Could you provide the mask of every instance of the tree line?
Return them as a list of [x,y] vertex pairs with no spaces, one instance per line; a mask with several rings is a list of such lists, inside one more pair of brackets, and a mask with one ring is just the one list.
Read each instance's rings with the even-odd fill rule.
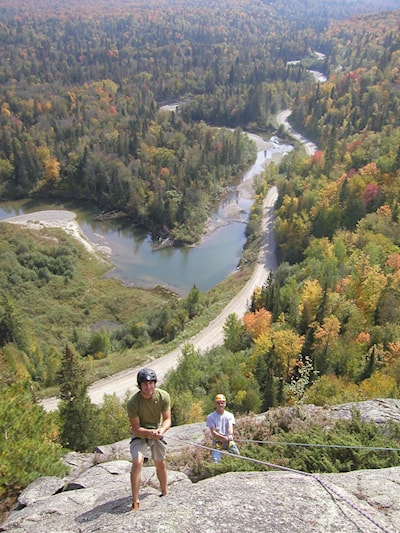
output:
[[[235,412],[259,411],[286,404],[314,403],[319,405],[361,400],[376,397],[397,397],[399,392],[400,305],[398,284],[400,262],[399,189],[400,158],[399,149],[398,61],[400,42],[396,31],[400,15],[399,11],[388,14],[366,17],[332,25],[326,35],[333,52],[327,62],[336,66],[326,84],[317,84],[294,101],[293,111],[298,129],[309,132],[322,148],[309,157],[300,149],[289,154],[281,164],[277,174],[267,169],[265,176],[267,183],[278,185],[279,197],[276,205],[274,229],[279,266],[263,287],[255,291],[248,313],[242,319],[233,314],[226,323],[224,347],[210,351],[205,358],[189,350],[184,354],[181,365],[166,383],[177,397],[186,396],[186,405],[192,405],[195,414],[219,386],[226,391]],[[339,109],[345,101],[354,116],[364,117],[355,122]],[[369,98],[372,93],[380,103],[380,114]],[[353,123],[351,131],[339,126],[347,121]],[[215,362],[215,371],[207,366],[207,356]],[[322,100],[328,113],[320,114]],[[351,37],[352,47],[343,47]],[[176,405],[180,418],[185,416]]]
[[[332,39],[332,57],[341,57],[341,70],[333,73],[326,84],[318,84],[308,92],[300,92],[292,109],[301,131],[311,130],[322,148],[310,157],[298,149],[288,155],[280,166],[278,174],[266,171],[266,181],[278,185],[279,197],[276,205],[274,229],[279,266],[265,285],[254,293],[249,311],[242,320],[232,315],[226,325],[225,349],[236,354],[235,370],[220,371],[224,364],[221,359],[214,377],[201,370],[200,397],[194,394],[192,400],[194,406],[203,393],[212,395],[214,385],[222,382],[237,412],[247,411],[250,399],[254,411],[288,403],[339,403],[377,397],[397,397],[399,392],[400,330],[399,270],[400,262],[399,178],[400,170],[397,84],[400,41],[396,31],[400,16],[398,12],[352,20],[331,28],[327,36]],[[341,126],[340,118],[351,121],[351,116],[339,113],[344,101],[353,114],[365,118],[351,134]],[[367,96],[372,93],[381,101],[380,114]],[[231,378],[237,374],[248,376],[244,383]],[[202,367],[202,362],[192,357],[190,365]],[[352,35],[350,51],[343,46]],[[178,377],[173,377],[170,383],[173,391]],[[328,113],[320,114],[322,100]],[[331,117],[337,117],[336,128]]]
[[[232,313],[224,327],[224,345],[201,355],[186,345],[177,370],[170,373],[164,386],[172,393],[174,424],[200,421],[211,408],[213,393],[224,391],[235,414],[258,412],[280,405],[339,403],[377,397],[398,397],[400,384],[399,249],[399,213],[398,34],[399,12],[328,25],[322,4],[309,3],[318,15],[310,27],[310,11],[293,10],[292,5],[255,3],[246,10],[235,2],[228,17],[220,5],[208,27],[199,14],[209,13],[204,6],[195,6],[190,16],[154,8],[124,15],[117,11],[103,20],[89,3],[74,22],[56,1],[59,16],[49,19],[47,3],[30,16],[9,5],[2,9],[1,33],[7,60],[0,65],[2,84],[0,179],[2,195],[66,194],[78,189],[81,195],[124,210],[123,199],[130,198],[133,213],[140,208],[139,222],[155,217],[154,233],[165,224],[177,240],[188,240],[182,233],[184,204],[178,194],[191,196],[194,227],[205,216],[207,203],[255,153],[240,133],[241,126],[272,129],[272,113],[293,100],[295,125],[315,139],[322,149],[309,158],[301,149],[293,151],[278,168],[267,169],[259,195],[272,183],[279,187],[275,229],[279,267],[264,286],[257,290],[243,319]],[[3,432],[2,497],[13,496],[36,476],[61,472],[57,459],[64,448],[85,450],[93,444],[79,420],[88,422],[84,427],[110,428],[110,419],[118,423],[101,439],[113,441],[127,434],[123,402],[106,398],[104,410],[94,408],[87,399],[83,368],[89,368],[92,355],[120,357],[152,339],[168,340],[210,305],[210,299],[195,289],[181,302],[159,291],[147,306],[138,291],[130,300],[130,291],[103,285],[87,287],[89,267],[78,248],[56,232],[54,242],[43,236],[39,247],[14,229],[3,229],[1,279],[3,295],[0,312]],[[31,415],[31,442],[41,442],[32,471],[15,467],[15,443],[27,435],[21,428],[21,410]],[[63,404],[57,414],[46,416],[38,406],[32,381],[48,379],[59,385]],[[302,63],[293,67],[285,62],[306,57],[309,67],[311,48],[326,52],[327,85],[315,84]],[[179,113],[160,113],[158,98],[189,97]],[[89,328],[106,317],[113,317],[120,327],[114,335]],[[261,204],[256,202],[248,236],[256,241]],[[31,297],[39,313],[19,315],[21,304]],[[356,3],[330,3],[327,14],[355,8]],[[234,127],[234,131],[212,129],[206,122]],[[351,429],[366,435],[355,420]],[[212,69],[204,68],[212,51]],[[265,20],[275,21],[267,33]],[[54,296],[50,307],[44,294]],[[119,49],[110,36],[119,36]],[[305,456],[296,464],[307,464]]]
[[[146,6],[137,3],[130,6],[116,1],[94,7],[89,3],[77,6],[72,17],[58,1],[52,7],[45,2],[13,5],[6,2],[0,14],[0,39],[4,46],[0,74],[1,89],[0,140],[0,198],[59,195],[71,195],[95,201],[103,209],[123,211],[136,224],[144,225],[156,237],[170,237],[176,244],[196,242],[201,234],[211,202],[220,195],[233,176],[244,170],[254,158],[254,147],[237,132],[210,130],[199,121],[237,128],[273,129],[273,115],[297,93],[299,83],[310,79],[302,65],[288,67],[286,61],[306,57],[312,48],[325,46],[321,34],[327,27],[329,17],[342,18],[356,9],[376,9],[376,2],[364,2],[362,6],[355,2],[314,3],[312,24],[307,11],[280,3],[273,5],[256,2],[244,10],[240,2],[203,4],[191,1],[189,12],[179,4]],[[185,99],[180,116],[158,113],[159,103],[171,99]]]

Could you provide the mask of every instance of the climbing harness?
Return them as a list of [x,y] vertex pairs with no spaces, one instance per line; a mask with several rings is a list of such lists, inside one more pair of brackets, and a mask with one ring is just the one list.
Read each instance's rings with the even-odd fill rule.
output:
[[213,441],[213,448],[217,450],[221,450],[223,449],[225,445],[227,445],[226,448],[229,449],[234,446],[236,446],[235,441],[231,440],[227,442],[219,441]]

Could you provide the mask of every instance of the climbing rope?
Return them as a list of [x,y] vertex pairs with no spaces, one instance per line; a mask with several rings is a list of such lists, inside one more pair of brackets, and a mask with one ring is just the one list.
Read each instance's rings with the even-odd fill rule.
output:
[[[233,458],[255,463],[271,468],[298,474],[312,479],[316,481],[329,493],[334,495],[360,514],[378,528],[385,533],[393,533],[380,524],[367,513],[339,492],[316,474],[305,472],[291,468],[282,466],[241,455],[231,454],[227,451],[220,450],[220,453]],[[189,446],[193,446],[205,450],[212,452],[214,448],[182,439],[183,438],[173,437],[169,435],[168,438],[180,442]],[[400,451],[398,448],[373,448],[353,446],[357,448],[379,449]],[[259,442],[268,443],[268,441],[240,441],[236,439],[234,440],[238,442]],[[273,444],[285,444],[278,442],[273,442]],[[321,448],[324,445],[314,445]],[[294,443],[298,445],[302,443]],[[347,446],[339,446],[342,447],[349,447]]]
[[276,445],[296,446],[303,447],[329,448],[348,449],[354,449],[374,451],[391,451],[400,452],[400,448],[392,447],[378,447],[354,445],[342,445],[324,444],[302,443],[295,442],[275,441],[268,441],[244,439],[239,439],[235,438],[236,442],[261,444]]

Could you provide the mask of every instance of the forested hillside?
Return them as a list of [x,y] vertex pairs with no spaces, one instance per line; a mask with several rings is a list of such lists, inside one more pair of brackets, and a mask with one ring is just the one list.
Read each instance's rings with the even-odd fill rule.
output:
[[300,365],[294,374],[309,363],[310,379],[316,383],[306,395],[311,402],[328,395],[357,395],[356,383],[361,389],[373,386],[368,394],[381,395],[397,394],[399,383],[400,300],[399,285],[400,232],[399,209],[400,134],[399,33],[400,12],[357,18],[331,27],[326,35],[332,41],[331,76],[326,84],[318,85],[311,92],[296,99],[293,113],[297,126],[311,134],[324,149],[310,158],[295,156],[288,158],[281,169],[284,173],[279,183],[280,196],[277,207],[276,234],[280,267],[261,297],[274,323],[285,317],[285,326],[299,334]]
[[[221,387],[228,392],[232,408],[238,411],[257,410],[284,403],[313,402],[319,404],[399,395],[400,322],[399,261],[400,256],[399,185],[400,158],[399,101],[399,33],[400,12],[396,11],[384,14],[355,17],[344,22],[331,22],[321,41],[325,41],[327,83],[300,84],[293,102],[293,120],[297,128],[313,138],[322,147],[312,157],[296,150],[283,161],[277,180],[272,172],[268,180],[278,185],[279,197],[276,208],[275,234],[280,265],[267,284],[254,296],[250,312],[240,321],[233,315],[226,324],[224,348],[212,350],[207,357],[197,357],[189,351],[185,354],[178,372],[172,374],[167,384],[173,392],[186,393],[194,408]],[[185,379],[191,382],[191,389],[184,386]],[[179,410],[178,420],[186,416]]]
[[[254,157],[254,150],[239,132],[209,130],[201,121],[232,127],[272,129],[274,113],[287,105],[298,90],[298,83],[309,78],[302,66],[287,68],[287,60],[303,58],[324,45],[326,28],[330,19],[378,8],[378,2],[357,3],[350,1],[287,5],[283,2],[225,2],[127,3],[115,0],[105,3],[71,2],[66,9],[64,2],[4,2],[0,11],[0,39],[2,46],[0,73],[1,93],[0,198],[40,195],[71,195],[93,200],[106,209],[119,209],[151,230],[155,236],[172,237],[177,244],[195,242],[201,234],[210,204],[236,174],[245,168]],[[169,99],[184,99],[187,103],[180,115],[158,112],[159,105]],[[380,3],[379,10],[396,2]]]
[[[235,0],[203,3],[195,1],[161,2],[84,1],[6,0],[0,6],[0,198],[75,197],[95,201],[102,210],[117,209],[158,236],[169,236],[178,244],[197,242],[211,203],[255,157],[255,147],[242,132],[244,128],[267,136],[277,132],[276,113],[291,106],[293,124],[321,148],[311,158],[298,146],[279,167],[265,172],[265,187],[260,187],[247,231],[250,246],[258,246],[262,192],[272,183],[279,187],[275,229],[279,268],[253,297],[249,311],[243,318],[231,314],[225,326],[225,344],[202,355],[186,345],[180,365],[164,384],[172,394],[174,424],[201,420],[212,407],[210,397],[223,390],[234,413],[258,412],[279,404],[338,403],[380,396],[398,396],[400,384],[400,199],[399,20],[398,1],[273,2]],[[90,435],[101,435],[103,441],[117,439],[126,431],[126,413],[117,399],[108,399],[104,409],[95,410],[85,395],[85,374],[96,362],[129,364],[144,346],[172,341],[194,320],[204,315],[219,298],[200,294],[196,288],[183,300],[157,289],[147,294],[101,279],[105,266],[83,256],[79,247],[57,231],[34,237],[18,228],[0,225],[0,334],[2,453],[0,496],[13,495],[36,476],[61,470],[53,463],[63,447],[83,450],[91,447]],[[60,415],[45,417],[32,394],[49,385],[61,386],[65,401]],[[22,438],[38,451],[32,471],[24,470],[15,449]],[[321,70],[328,78],[327,83],[316,83],[308,68]],[[175,112],[159,110],[167,102],[180,104]],[[38,429],[25,435],[29,415]],[[231,280],[222,290],[228,295],[235,285]]]
[[[170,235],[178,242],[195,242],[203,227],[209,204],[254,156],[254,148],[240,128],[252,128],[267,135],[275,129],[275,113],[292,102],[295,125],[315,139],[322,149],[310,159],[297,152],[285,160],[277,180],[280,193],[275,231],[281,268],[253,302],[253,311],[264,308],[271,314],[270,327],[293,340],[290,350],[270,337],[257,364],[266,367],[258,381],[262,389],[280,387],[279,401],[285,401],[284,389],[305,365],[311,383],[319,374],[333,373],[357,382],[391,359],[398,342],[398,315],[397,272],[398,236],[399,102],[398,98],[399,12],[364,15],[377,9],[377,3],[336,2],[289,5],[280,2],[243,4],[239,2],[213,3],[125,4],[116,1],[94,7],[89,3],[74,4],[75,11],[66,10],[63,3],[5,3],[0,12],[0,35],[3,47],[0,69],[1,90],[0,189],[3,198],[22,196],[71,195],[93,200],[108,209],[119,209],[157,234]],[[23,302],[33,298],[36,292],[61,295],[60,283],[71,285],[67,297],[81,281],[74,251],[67,247],[56,254],[49,246],[38,251],[5,232],[2,286],[2,346],[13,344],[24,354],[10,359],[24,361],[31,377],[41,384],[54,384],[62,342],[72,341],[82,357],[134,348],[155,340],[171,340],[206,306],[196,290],[178,308],[165,301],[150,311],[150,301],[136,318],[104,309],[103,316],[90,317],[89,303],[73,303],[72,320],[53,318],[54,310],[30,324]],[[85,333],[84,328],[102,319],[114,319],[120,328],[114,335]],[[328,82],[318,85],[306,69],[317,66],[329,76]],[[158,111],[161,103],[168,100],[182,102],[176,112]],[[266,407],[277,402],[277,391],[260,402]],[[47,323],[58,325],[42,335]],[[267,387],[264,372],[276,385]],[[276,363],[280,357],[287,357],[287,364]],[[315,50],[325,53],[322,61]]]

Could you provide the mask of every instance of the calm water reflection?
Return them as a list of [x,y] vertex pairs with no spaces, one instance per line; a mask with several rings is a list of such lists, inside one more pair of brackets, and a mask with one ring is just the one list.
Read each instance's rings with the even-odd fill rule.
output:
[[89,241],[109,247],[111,251],[110,258],[115,267],[108,273],[109,277],[120,279],[125,283],[147,288],[152,287],[158,284],[169,287],[180,294],[187,294],[194,284],[202,291],[206,291],[220,282],[236,269],[240,254],[245,241],[245,224],[237,222],[224,226],[205,238],[198,246],[191,248],[166,248],[153,252],[151,239],[148,234],[121,220],[98,221],[94,219],[98,213],[92,206],[73,203],[53,203],[25,201],[14,202],[0,203],[0,220],[32,212],[48,209],[66,209],[74,211],[83,233]]
[[[44,209],[67,209],[75,212],[83,233],[90,241],[111,248],[110,258],[115,266],[107,275],[119,279],[125,283],[147,288],[160,284],[168,287],[183,295],[187,294],[195,284],[203,293],[218,284],[236,269],[245,240],[245,228],[252,201],[240,197],[234,189],[224,201],[215,206],[212,218],[221,219],[227,203],[234,203],[239,209],[239,216],[232,222],[220,228],[210,235],[204,238],[198,246],[191,248],[169,248],[153,251],[149,235],[124,221],[118,220],[99,221],[95,220],[98,210],[92,205],[73,202],[48,203],[28,200],[14,202],[0,203],[0,220]],[[255,163],[241,180],[246,180],[260,173],[265,163],[271,156],[270,151],[260,151]],[[276,151],[289,151],[290,147],[277,147]]]

